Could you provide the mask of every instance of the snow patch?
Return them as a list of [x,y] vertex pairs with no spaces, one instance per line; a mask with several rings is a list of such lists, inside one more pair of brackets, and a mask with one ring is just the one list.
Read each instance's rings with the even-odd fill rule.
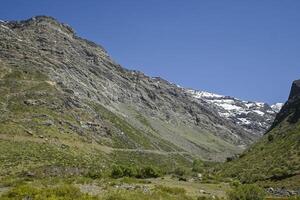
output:
[[203,91],[187,90],[188,93],[192,94],[194,98],[199,98],[197,99],[202,98],[220,98],[224,97],[223,95],[219,95],[217,94],[211,93],[204,91]]
[[256,110],[252,111],[262,116],[265,114],[265,113],[259,110]]
[[238,120],[239,120],[244,124],[248,124],[246,125],[251,124],[251,122],[245,118],[238,118]]
[[[244,101],[233,97],[216,94],[204,91],[200,91],[189,89],[184,90],[189,94],[196,99],[199,99],[215,107],[217,111],[220,116],[240,125],[247,130],[251,129],[248,124],[252,124],[260,130],[256,134],[262,134],[266,130],[267,130],[270,125],[274,119],[276,113],[278,113],[283,104],[280,103],[270,106],[266,103],[260,102]],[[265,117],[263,119],[257,116],[257,115]],[[247,114],[252,113],[252,116]],[[254,130],[257,131],[257,129]]]
[[241,110],[242,108],[238,106],[229,104],[217,104],[222,107],[226,110]]
[[271,109],[272,107],[273,111],[278,112],[280,111],[284,104],[282,103],[277,103],[272,105],[271,104]]

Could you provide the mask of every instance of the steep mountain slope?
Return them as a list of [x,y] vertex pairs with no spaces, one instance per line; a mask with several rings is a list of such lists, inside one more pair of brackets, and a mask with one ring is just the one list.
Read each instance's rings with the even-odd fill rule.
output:
[[218,111],[214,106],[198,100],[186,93],[186,90],[159,78],[153,78],[146,76],[141,72],[124,69],[113,61],[102,47],[94,43],[78,37],[70,26],[61,23],[50,17],[41,16],[22,21],[0,22],[0,156],[0,174],[14,173],[43,166],[73,166],[78,171],[97,166],[105,166],[112,162],[124,161],[139,164],[148,164],[171,167],[189,164],[194,157],[210,160],[222,160],[231,155],[238,153],[247,145],[257,139],[257,134],[219,115]]
[[203,91],[197,91],[189,89],[185,91],[190,94],[196,98],[206,102],[212,105],[214,105],[219,115],[231,121],[235,124],[242,126],[246,130],[255,133],[259,135],[263,135],[270,127],[275,118],[276,115],[280,110],[283,105],[282,103],[278,103],[270,106],[265,103],[248,101],[244,101],[233,97],[215,94]]
[[226,164],[225,167],[224,174],[237,177],[244,182],[262,181],[266,181],[270,184],[291,187],[300,188],[300,123],[299,119],[300,117],[299,113],[300,105],[300,80],[298,80],[293,83],[288,101],[284,105],[278,114],[270,130],[264,135],[262,139],[241,155],[239,159],[233,161]]

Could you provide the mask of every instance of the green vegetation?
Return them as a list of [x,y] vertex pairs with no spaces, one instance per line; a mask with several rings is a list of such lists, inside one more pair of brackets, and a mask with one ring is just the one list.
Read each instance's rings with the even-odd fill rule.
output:
[[[157,137],[139,130],[131,125],[122,117],[115,114],[99,104],[88,102],[80,102],[70,94],[64,93],[40,71],[25,64],[8,68],[1,65],[0,70],[0,154],[0,175],[7,176],[15,176],[24,172],[30,172],[38,176],[47,176],[48,169],[59,168],[60,174],[73,174],[73,172],[95,179],[99,178],[107,173],[110,163],[115,163],[126,166],[136,166],[144,169],[148,166],[153,166],[164,171],[171,171],[170,166],[177,165],[190,165],[189,161],[183,156],[178,154],[161,154],[159,150],[155,151],[160,146],[164,146],[164,141]],[[89,106],[95,110],[87,112],[84,106]],[[94,122],[96,116],[101,120]],[[140,151],[134,151],[137,147]],[[149,152],[143,150],[154,150]],[[63,173],[64,169],[68,173]]]
[[300,187],[300,183],[298,178],[292,178],[299,173],[300,167],[300,123],[292,124],[286,121],[284,121],[268,133],[258,142],[239,157],[241,158],[226,163],[222,166],[219,174],[225,177],[228,176],[239,179],[243,183],[252,183],[257,182],[264,186],[284,186],[290,188],[295,188]]
[[193,163],[192,171],[201,173],[202,171],[203,173],[204,167],[204,162],[202,160],[196,159],[198,160],[194,160]]
[[153,200],[157,199],[168,200],[193,200],[193,198],[186,195],[186,191],[184,189],[180,188],[173,188],[161,186],[156,186],[155,188],[151,190],[152,191],[147,193],[140,191],[118,191],[112,192],[106,195],[103,199],[106,200]]
[[161,173],[154,167],[149,166],[140,168],[139,167],[131,166],[125,166],[115,165],[112,167],[111,176],[113,178],[129,177],[142,178],[156,178],[161,176]]
[[222,199],[224,198],[213,197],[205,196],[201,196],[196,199],[198,200],[217,200]]
[[116,151],[112,154],[112,158],[118,165],[133,166],[139,166],[144,167],[149,166],[153,166],[159,169],[160,169],[161,173],[165,173],[164,174],[172,172],[178,167],[190,168],[192,163],[187,160],[190,156],[186,155],[174,154],[162,154],[154,152],[132,151]]
[[[208,192],[199,195],[199,188],[203,186],[209,191],[219,191],[214,199],[218,199],[228,187],[235,188],[227,194],[230,200],[261,200],[264,196],[263,191],[256,186],[239,184],[256,182],[260,185],[267,186],[275,185],[299,187],[300,156],[299,143],[300,123],[292,125],[284,122],[270,132],[259,142],[252,147],[237,160],[233,160],[222,166],[215,163],[199,160],[187,154],[170,142],[165,141],[157,134],[152,126],[152,120],[134,111],[139,124],[147,129],[137,128],[125,117],[95,102],[81,102],[70,94],[74,91],[64,92],[52,82],[41,71],[25,66],[17,66],[14,70],[4,67],[0,69],[0,191],[1,199],[90,199],[109,200],[118,199],[125,200],[138,199],[192,200],[211,199],[216,194]],[[196,141],[205,144],[206,151],[224,149],[228,143],[219,141],[221,145],[210,146],[211,141],[216,139],[209,133],[195,134],[181,128],[182,135],[192,141]],[[84,187],[91,188],[96,187],[103,194],[91,194]],[[167,131],[173,132],[175,128],[163,123]],[[89,108],[87,113],[85,107]]]
[[1,197],[2,200],[7,200],[11,199],[20,200],[28,199],[41,200],[96,200],[97,198],[89,196],[89,195],[81,193],[79,189],[73,186],[67,185],[60,185],[53,187],[47,187],[41,188],[33,187],[29,185],[21,185],[23,186],[18,186],[9,191],[8,193],[2,196]]
[[236,187],[232,190],[228,192],[228,199],[231,200],[262,200],[264,199],[266,194],[265,193],[263,189],[257,186],[252,184],[249,185],[240,185]]

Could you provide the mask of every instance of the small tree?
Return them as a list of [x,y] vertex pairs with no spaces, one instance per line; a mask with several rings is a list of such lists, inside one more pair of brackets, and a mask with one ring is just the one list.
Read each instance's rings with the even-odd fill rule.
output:
[[196,159],[198,160],[194,160],[193,162],[193,166],[192,171],[200,173],[203,172],[204,168],[204,164],[202,160]]

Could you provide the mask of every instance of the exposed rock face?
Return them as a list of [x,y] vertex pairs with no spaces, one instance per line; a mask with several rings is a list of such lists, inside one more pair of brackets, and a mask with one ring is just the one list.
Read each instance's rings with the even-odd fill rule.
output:
[[[16,106],[22,104],[38,108],[42,107],[56,113],[53,117],[47,115],[43,117],[47,121],[51,120],[51,127],[55,127],[59,130],[64,130],[68,126],[68,132],[75,133],[101,143],[107,144],[107,139],[114,141],[115,147],[159,150],[170,151],[183,151],[206,159],[221,160],[228,156],[238,152],[246,146],[256,140],[262,128],[255,125],[251,128],[245,128],[245,124],[239,123],[230,118],[222,116],[220,109],[206,100],[197,99],[185,90],[160,78],[151,78],[140,72],[125,69],[113,61],[102,47],[92,42],[78,37],[70,26],[61,23],[50,17],[41,16],[22,21],[0,22],[0,78],[4,77],[16,83],[9,85],[11,90],[16,90],[16,94],[25,98],[20,102],[15,102]],[[38,99],[32,99],[32,92],[29,86],[20,92],[18,87],[31,83],[39,82],[46,88],[35,87],[34,94]],[[37,115],[31,116],[27,114],[25,119],[20,118],[20,122],[30,121],[24,125],[26,130],[33,127],[26,127]],[[0,91],[9,99],[11,92],[6,90],[7,85],[1,85]],[[6,103],[3,98],[3,113],[15,114],[5,107]],[[59,116],[63,113],[69,113],[68,118],[57,120],[55,116]],[[2,115],[3,120],[8,120],[7,115]],[[104,110],[95,109],[101,105]],[[22,77],[21,84],[16,80]],[[271,109],[267,107],[265,113]],[[271,123],[269,120],[264,123]],[[41,122],[41,126],[46,124]]]
[[207,92],[201,91],[190,90],[186,90],[187,93],[192,95],[196,99],[206,102],[209,104],[214,106],[220,116],[225,118],[234,123],[242,127],[247,131],[253,132],[258,135],[263,135],[268,129],[273,122],[276,115],[280,110],[283,104],[279,103],[272,105],[271,106],[265,103],[248,101],[244,101],[233,97],[215,94]]
[[292,99],[299,98],[300,96],[300,80],[295,80],[297,81],[294,81],[292,85],[291,90],[289,97],[289,100],[294,100]]
[[292,85],[291,90],[288,101],[284,104],[281,110],[276,117],[272,126],[271,125],[271,129],[273,128],[281,122],[288,117],[288,121],[292,123],[296,123],[299,120],[300,116],[300,80],[295,80]]

